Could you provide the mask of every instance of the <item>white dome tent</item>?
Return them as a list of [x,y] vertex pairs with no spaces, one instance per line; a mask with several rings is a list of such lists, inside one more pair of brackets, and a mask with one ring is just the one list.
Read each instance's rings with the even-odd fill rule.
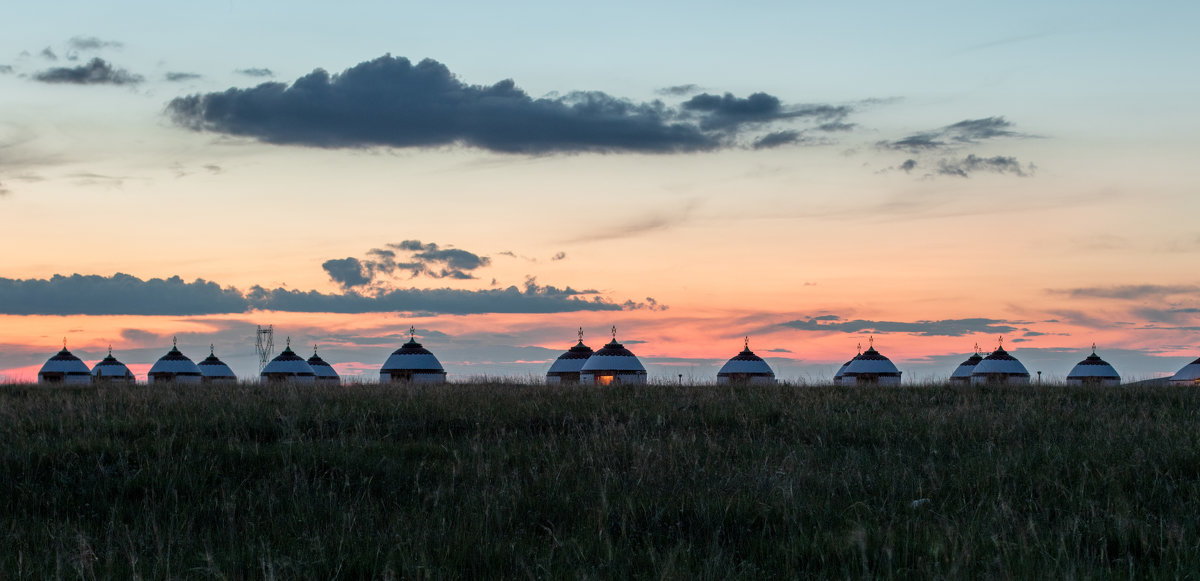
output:
[[971,376],[976,366],[983,360],[983,356],[979,352],[979,347],[976,342],[975,351],[968,359],[964,361],[954,370],[949,379],[949,383],[954,384],[967,385],[971,383]]
[[210,355],[206,358],[198,363],[197,366],[202,373],[202,383],[237,383],[237,377],[231,369],[225,363],[215,356],[215,346],[210,344]]
[[733,383],[738,384],[762,384],[767,385],[776,383],[775,374],[771,368],[764,360],[749,349],[748,342],[748,337],[746,337],[743,351],[739,353],[725,363],[717,373],[717,384]]
[[62,350],[51,357],[40,369],[38,375],[38,382],[48,384],[89,384],[92,379],[92,375],[86,364],[68,350],[64,339]]
[[873,348],[873,337],[871,337],[868,350],[859,354],[850,361],[841,372],[841,380],[838,384],[847,386],[860,385],[898,385],[901,380],[901,373],[891,361]]
[[1186,365],[1173,375],[1169,380],[1171,385],[1176,385],[1180,386],[1187,385],[1200,385],[1200,358],[1197,359]]
[[410,326],[410,340],[390,355],[380,370],[380,382],[421,383],[441,383],[446,381],[447,373],[434,355],[415,340],[415,328]]
[[165,383],[170,382],[191,384],[201,382],[202,375],[198,367],[177,348],[177,340],[173,338],[173,345],[171,350],[157,361],[148,372],[148,383]]
[[580,383],[587,385],[633,384],[644,384],[647,380],[647,372],[636,356],[616,340],[616,326],[612,328],[613,340],[594,353],[584,364],[580,371]]
[[998,348],[978,363],[972,372],[971,379],[971,385],[992,384],[1009,384],[1026,385],[1030,383],[1030,375],[1022,363],[1013,356],[1004,350],[1001,336]]
[[305,360],[290,349],[290,336],[284,350],[267,364],[260,374],[260,381],[263,383],[292,382],[308,384],[315,383],[315,374],[312,368]]
[[111,346],[110,346],[106,357],[94,365],[91,372],[92,380],[95,383],[134,383],[135,377],[128,367],[113,356]]
[[340,377],[334,368],[317,354],[317,347],[315,344],[313,354],[307,361],[314,374],[316,383],[327,385],[340,385]]
[[1067,384],[1075,386],[1115,386],[1120,385],[1121,379],[1115,368],[1097,355],[1095,343],[1093,344],[1091,354],[1082,361],[1075,365],[1067,377]]
[[580,382],[581,371],[584,365],[593,354],[593,349],[583,343],[583,331],[580,327],[578,343],[562,354],[553,362],[546,374],[546,383],[551,385],[558,384],[576,384]]

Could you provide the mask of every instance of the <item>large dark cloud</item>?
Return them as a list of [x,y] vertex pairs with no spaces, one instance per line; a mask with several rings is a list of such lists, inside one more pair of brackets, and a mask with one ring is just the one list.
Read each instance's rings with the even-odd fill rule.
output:
[[775,97],[760,92],[744,99],[732,96],[697,95],[676,109],[659,102],[637,103],[600,92],[573,92],[553,97],[533,99],[508,79],[489,86],[464,84],[443,64],[427,59],[413,65],[408,59],[388,56],[364,62],[333,76],[320,68],[290,84],[266,83],[247,89],[231,88],[223,92],[193,95],[172,100],[166,109],[176,123],[192,129],[251,137],[270,143],[325,147],[430,147],[462,145],[499,152],[534,154],[565,152],[680,152],[709,150],[735,145],[731,136],[742,127],[790,119],[841,120],[851,109],[825,105],[786,107]]
[[907,322],[857,320],[844,320],[835,315],[824,315],[802,320],[797,320],[781,323],[780,326],[807,331],[834,331],[850,333],[870,332],[879,333],[908,333],[924,336],[944,336],[955,337],[979,333],[1008,333],[1019,329],[1008,322],[999,320],[983,318],[974,318]]
[[88,85],[97,84],[126,85],[137,84],[143,81],[143,77],[115,67],[101,58],[94,58],[86,64],[75,67],[58,67],[45,70],[35,74],[33,78],[38,81],[49,83],[81,84]]
[[[362,260],[352,257],[328,260],[321,265],[330,278],[346,289],[369,285],[386,276],[393,276],[399,273],[407,273],[409,278],[420,276],[466,280],[478,278],[470,272],[490,265],[490,258],[457,248],[442,248],[435,243],[423,243],[418,240],[406,240],[399,243],[387,244],[385,248],[370,249]],[[399,251],[405,256],[397,256]]]
[[381,291],[372,295],[355,293],[333,294],[256,286],[245,292],[200,279],[188,283],[178,277],[143,280],[130,275],[119,273],[109,277],[94,275],[56,275],[48,279],[0,279],[0,314],[25,315],[196,315],[241,313],[257,310],[351,313],[400,312],[458,314],[487,313],[540,313],[645,309],[660,310],[665,308],[654,301],[614,303],[593,290],[579,290],[538,284],[534,278],[527,279],[523,287],[512,286],[501,289],[476,290],[407,288]]

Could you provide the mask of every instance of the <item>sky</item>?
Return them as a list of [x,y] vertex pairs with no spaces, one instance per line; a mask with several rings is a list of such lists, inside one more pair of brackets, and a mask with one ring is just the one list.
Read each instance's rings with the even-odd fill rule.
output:
[[412,328],[454,377],[536,378],[583,333],[595,349],[615,336],[646,363],[652,379],[707,381],[746,341],[787,381],[821,382],[868,343],[893,360],[909,380],[941,380],[975,349],[1005,348],[1049,380],[1062,379],[1093,347],[1128,380],[1167,376],[1200,354],[1200,225],[1200,180],[1192,161],[1200,155],[1200,76],[1194,72],[1200,6],[1185,2],[917,3],[703,2],[325,3],[230,0],[222,3],[44,2],[11,7],[0,51],[0,379],[27,381],[63,343],[90,364],[112,352],[140,375],[176,341],[196,361],[211,348],[243,378],[256,376],[255,330],[271,324],[276,342],[308,355],[314,347],[347,378],[370,381]]

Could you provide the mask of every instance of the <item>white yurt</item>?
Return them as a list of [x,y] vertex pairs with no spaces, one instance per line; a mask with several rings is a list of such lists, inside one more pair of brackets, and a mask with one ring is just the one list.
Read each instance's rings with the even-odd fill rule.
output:
[[632,384],[644,384],[647,380],[647,373],[644,367],[637,357],[616,340],[616,330],[613,326],[613,340],[594,353],[586,361],[580,371],[580,383],[587,385]]
[[1095,351],[1096,347],[1093,345],[1091,354],[1073,367],[1067,377],[1067,384],[1075,386],[1087,386],[1091,385],[1102,386],[1115,386],[1120,385],[1120,377],[1115,368],[1097,355]]
[[1200,357],[1182,368],[1170,378],[1170,385],[1200,385]]
[[106,357],[94,365],[91,371],[92,381],[98,383],[102,382],[117,383],[134,383],[135,377],[128,367],[113,356],[111,346]]
[[867,351],[863,352],[852,359],[841,372],[841,380],[838,384],[847,386],[860,385],[899,385],[902,372],[887,358],[873,348],[873,337]]
[[63,349],[51,357],[40,369],[38,375],[38,383],[87,384],[91,382],[92,374],[84,362],[67,350],[64,340]]
[[237,377],[229,367],[215,355],[215,346],[210,344],[210,355],[196,365],[201,372],[203,383],[237,383]]
[[749,349],[747,336],[745,340],[744,350],[726,362],[718,372],[717,377],[717,384],[735,383],[740,384],[774,384],[776,381],[774,372],[764,360]]
[[390,355],[380,370],[380,382],[431,383],[438,383],[445,382],[447,374],[437,358],[428,350],[415,340],[415,329],[410,327],[410,340]]
[[972,372],[970,381],[972,385],[987,384],[1030,384],[1030,375],[1022,363],[1013,356],[1004,350],[1001,342],[996,350],[984,358],[977,364]]
[[593,349],[583,343],[583,332],[580,328],[578,343],[562,354],[553,362],[546,374],[546,384],[576,384],[580,382],[580,376],[582,368],[586,362],[593,354]]
[[314,374],[316,383],[328,385],[340,385],[340,377],[334,368],[317,354],[317,346],[314,345],[314,350],[313,354],[307,361]]
[[152,366],[147,375],[149,383],[175,382],[180,383],[201,383],[202,375],[195,363],[179,351],[177,347],[177,343],[173,338],[173,348],[163,356]]
[[971,376],[976,366],[983,360],[983,356],[979,352],[978,344],[976,344],[976,350],[969,358],[958,365],[949,378],[949,383],[966,385],[971,383]]
[[312,384],[315,380],[315,373],[309,364],[300,356],[290,349],[290,337],[284,350],[267,364],[260,374],[260,383],[290,382]]

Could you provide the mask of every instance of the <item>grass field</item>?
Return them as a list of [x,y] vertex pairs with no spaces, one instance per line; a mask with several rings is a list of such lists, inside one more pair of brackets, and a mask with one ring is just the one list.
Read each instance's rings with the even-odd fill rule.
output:
[[646,386],[597,389],[494,384],[421,387],[185,386],[84,387],[0,386],[0,578],[323,578],[710,578],[1195,578],[1200,564],[1200,391],[1170,387],[1120,388],[906,386],[901,388]]

